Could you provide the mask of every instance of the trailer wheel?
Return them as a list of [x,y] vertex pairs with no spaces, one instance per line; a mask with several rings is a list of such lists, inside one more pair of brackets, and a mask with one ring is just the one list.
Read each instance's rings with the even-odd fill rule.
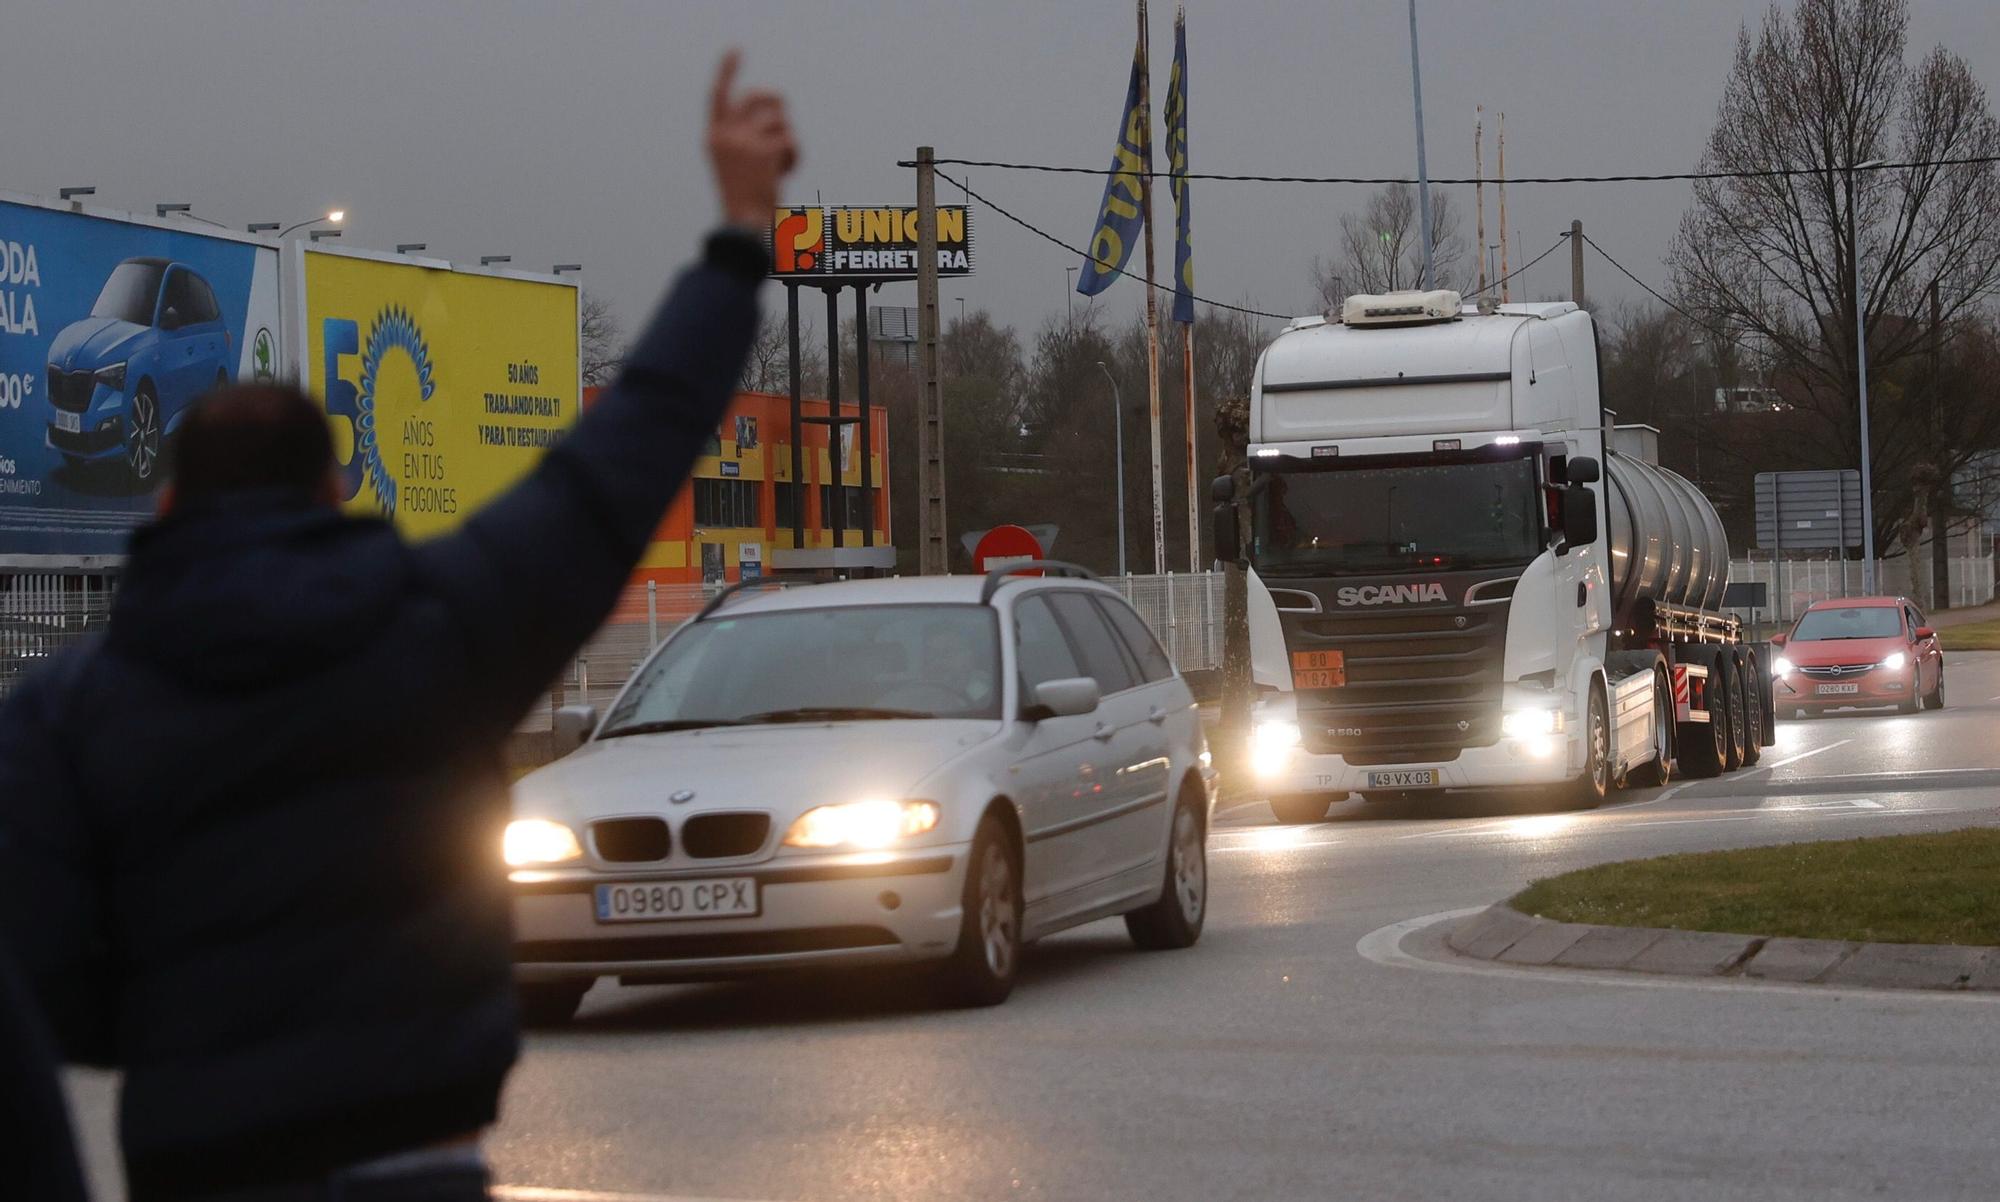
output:
[[1673,773],[1673,710],[1672,695],[1664,673],[1656,672],[1653,697],[1655,759],[1632,770],[1632,784],[1644,787],[1659,787],[1669,784]]
[[1684,775],[1693,778],[1707,778],[1719,775],[1727,762],[1729,741],[1728,692],[1720,668],[1720,657],[1713,657],[1703,663],[1709,670],[1704,690],[1708,721],[1681,724],[1678,729],[1679,763]]
[[1754,650],[1745,647],[1737,652],[1739,673],[1743,688],[1742,724],[1744,731],[1742,763],[1746,766],[1759,764],[1768,732],[1765,727],[1765,706],[1768,684],[1765,679],[1763,665]]

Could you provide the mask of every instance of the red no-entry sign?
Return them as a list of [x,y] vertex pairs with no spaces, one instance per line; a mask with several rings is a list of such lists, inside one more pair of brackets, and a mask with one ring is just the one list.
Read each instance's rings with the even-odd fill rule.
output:
[[[973,554],[975,572],[983,574],[995,568],[1041,559],[1043,552],[1039,542],[1031,532],[1017,525],[1000,525],[991,529],[983,535],[975,546]],[[1025,574],[1042,575],[1039,570]]]

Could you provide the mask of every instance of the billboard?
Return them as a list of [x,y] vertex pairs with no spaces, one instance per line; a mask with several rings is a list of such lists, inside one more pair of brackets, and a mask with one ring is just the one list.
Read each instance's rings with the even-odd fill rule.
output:
[[37,568],[92,567],[123,555],[128,532],[153,514],[166,472],[165,452],[193,400],[226,380],[273,379],[279,369],[278,249],[263,240],[21,198],[0,198],[0,566]]
[[[918,210],[915,206],[861,207],[807,206],[776,209],[771,233],[775,279],[807,283],[916,278],[918,258]],[[973,273],[972,232],[969,212],[965,205],[937,207],[938,268],[940,276],[963,276]]]
[[1860,473],[1853,469],[1757,473],[1754,479],[1756,542],[1757,549],[1782,550],[1840,550],[1863,545],[1863,520]]
[[344,499],[350,510],[387,516],[408,536],[423,537],[447,531],[522,476],[577,418],[580,398],[579,289],[560,278],[455,269],[439,261],[300,248],[297,278],[301,281],[297,339],[302,382],[325,405],[332,427]]

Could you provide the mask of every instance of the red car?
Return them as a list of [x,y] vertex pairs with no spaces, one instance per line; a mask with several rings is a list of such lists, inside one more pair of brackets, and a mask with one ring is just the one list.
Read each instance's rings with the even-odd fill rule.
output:
[[1790,633],[1774,636],[1770,642],[1779,652],[1773,663],[1776,709],[1792,709],[1798,714],[1848,706],[1895,706],[1903,712],[1944,707],[1944,656],[1935,632],[1908,598],[1870,597],[1822,601],[1805,610]]

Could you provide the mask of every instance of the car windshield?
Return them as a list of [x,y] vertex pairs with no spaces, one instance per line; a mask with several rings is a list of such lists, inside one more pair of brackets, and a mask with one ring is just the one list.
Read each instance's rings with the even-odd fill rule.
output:
[[1845,607],[1812,610],[1802,617],[1791,637],[1793,641],[1809,641],[1893,637],[1902,635],[1900,610],[1891,606]]
[[1524,457],[1504,461],[1300,471],[1273,474],[1257,502],[1253,556],[1256,568],[1266,576],[1330,575],[1429,568],[1462,568],[1526,564],[1541,548],[1541,508],[1532,459]]
[[155,304],[165,264],[129,260],[119,264],[106,281],[91,311],[91,316],[114,319],[140,325],[149,325],[153,322]]
[[910,718],[996,719],[1000,714],[998,625],[991,607],[959,604],[800,609],[709,619],[682,629],[643,670],[612,712],[600,737],[724,725]]

